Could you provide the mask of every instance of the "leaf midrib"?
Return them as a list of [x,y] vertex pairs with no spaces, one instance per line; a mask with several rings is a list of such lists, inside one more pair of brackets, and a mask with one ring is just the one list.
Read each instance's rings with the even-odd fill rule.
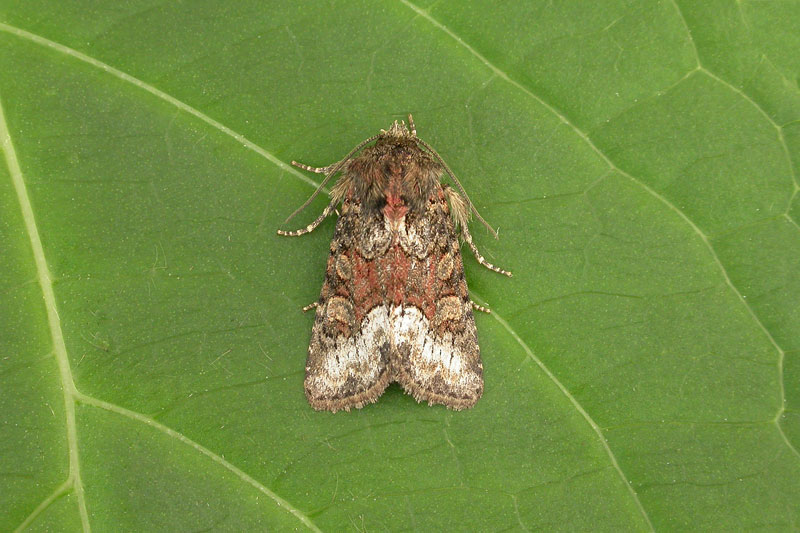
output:
[[[80,467],[77,427],[75,413],[75,403],[79,402],[109,411],[132,419],[150,426],[194,448],[270,498],[281,508],[292,514],[309,529],[316,532],[321,531],[308,516],[240,469],[217,454],[182,434],[144,415],[82,393],[75,386],[54,293],[52,280],[27,189],[7,124],[0,97],[0,142],[17,196],[34,258],[39,283],[47,312],[48,324],[55,358],[58,364],[60,380],[64,398],[69,464],[68,478],[61,484],[33,510],[16,530],[23,530],[57,498],[71,489],[75,492],[84,532],[91,531]],[[139,87],[167,101],[229,135],[275,164],[315,186],[313,181],[303,176],[268,152],[243,136],[184,103],[133,77],[81,53],[20,29],[0,22],[0,30],[31,40],[91,64]]]
[[[588,135],[578,128],[565,116],[554,107],[543,100],[531,91],[511,78],[458,36],[430,16],[428,12],[421,9],[407,0],[399,0],[405,5],[446,33],[462,46],[466,48],[487,67],[504,80],[534,99],[565,123],[594,151],[614,170],[627,177],[672,210],[689,225],[705,244],[721,271],[726,283],[745,307],[753,320],[764,333],[779,354],[778,369],[780,374],[779,381],[781,391],[781,404],[775,419],[775,424],[783,439],[786,444],[796,456],[800,458],[800,454],[788,440],[778,422],[781,414],[785,408],[785,399],[783,377],[782,372],[784,351],[778,344],[730,279],[724,266],[717,255],[707,236],[676,206],[638,179],[616,166],[591,140]],[[245,146],[260,154],[283,170],[287,171],[309,184],[316,187],[316,182],[299,173],[267,151],[247,139],[243,136],[188,105],[144,82],[80,52],[26,31],[0,22],[0,29],[7,32],[51,48],[97,67],[119,78],[129,82],[174,105],[235,139]],[[706,74],[735,92],[757,108],[777,130],[779,139],[789,162],[789,166],[796,189],[797,182],[787,145],[783,137],[782,128],[773,121],[761,107],[740,90],[701,65],[697,51],[687,25],[687,36],[694,48],[697,61],[697,66],[695,70],[701,70]],[[75,389],[71,381],[65,347],[62,354],[67,364],[67,370],[74,395],[81,395]],[[73,419],[75,398],[89,399],[84,396],[69,396],[73,404]],[[52,295],[52,286],[49,286],[53,305],[52,310],[55,314],[55,301]],[[686,23],[677,5],[673,2],[682,20]],[[543,368],[558,386],[558,380]],[[505,327],[513,337],[515,333],[510,328]],[[534,361],[541,367],[541,363],[533,356]],[[105,403],[95,399],[95,404],[99,407],[99,403]],[[44,270],[48,277],[44,278],[49,282],[49,274]],[[52,309],[48,305],[48,316]],[[153,427],[158,427],[159,423],[155,423]],[[42,249],[42,260],[45,260]],[[567,390],[566,395],[571,398]],[[690,71],[687,76],[694,73]],[[5,128],[5,122],[1,125]],[[63,346],[63,334],[61,341]],[[637,503],[641,507],[637,497]],[[523,350],[526,345],[522,344]],[[53,326],[51,322],[51,331]]]
[[[12,182],[16,191],[24,224],[29,238],[48,319],[48,324],[53,345],[53,353],[58,365],[64,402],[69,463],[69,472],[67,480],[49,497],[52,501],[60,491],[71,487],[75,491],[84,532],[90,531],[90,527],[81,477],[78,450],[77,429],[75,417],[75,388],[53,290],[52,281],[27,190],[5,117],[1,99],[0,102],[0,139]],[[40,504],[34,512],[45,510]],[[34,514],[25,521],[26,523],[35,518]]]

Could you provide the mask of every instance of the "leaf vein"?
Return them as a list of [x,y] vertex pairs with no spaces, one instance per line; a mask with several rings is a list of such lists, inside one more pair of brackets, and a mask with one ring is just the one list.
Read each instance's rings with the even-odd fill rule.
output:
[[50,505],[60,497],[68,492],[72,487],[72,480],[68,478],[68,479],[55,488],[47,497],[43,499],[24,521],[14,530],[17,533],[21,532],[28,528],[40,514],[44,512]]
[[[570,127],[586,144],[594,152],[612,169],[630,180],[670,209],[689,225],[705,245],[714,261],[719,268],[725,282],[734,293],[759,328],[778,353],[778,376],[780,399],[775,421],[775,425],[783,440],[794,454],[800,459],[800,452],[791,444],[778,421],[785,410],[786,400],[783,375],[784,351],[777,343],[771,333],[764,325],[738,289],[733,283],[706,234],[679,208],[644,182],[617,166],[590,138],[587,134],[556,108],[525,86],[513,79],[455,33],[430,15],[428,11],[424,10],[407,0],[398,0],[403,4],[449,36],[466,49],[499,77],[533,99]],[[759,110],[777,130],[778,137],[788,158],[791,175],[797,189],[797,182],[789,153],[779,125],[759,106],[740,90],[700,65],[700,69],[710,77],[727,86]]]
[[[682,23],[686,30],[688,39],[693,49],[697,64],[697,69],[702,71],[719,83],[725,86],[736,93],[761,113],[776,130],[778,138],[788,162],[791,176],[796,190],[799,186],[788,146],[783,135],[783,129],[762,107],[743,91],[715,73],[703,65],[700,59],[700,55],[690,29],[688,22],[685,17],[676,0],[671,0]],[[741,9],[739,9],[743,23],[747,24]]]
[[209,449],[179,432],[157,421],[150,417],[109,402],[104,401],[77,391],[74,396],[76,400],[88,405],[111,412],[147,425],[193,448],[232,473],[242,480],[270,498],[281,508],[286,510],[297,518],[311,530],[317,532],[321,531],[311,520],[308,516],[245,472]]
[[521,347],[527,355],[559,389],[594,431],[610,461],[641,514],[650,530],[656,531],[635,490],[620,466],[604,435],[602,430],[586,411],[578,401],[561,382],[533,352],[530,348],[508,323],[492,309],[492,316],[512,337]]
[[57,362],[64,402],[69,468],[69,474],[66,484],[71,484],[75,492],[83,529],[87,533],[91,530],[87,510],[80,469],[74,395],[75,388],[53,288],[53,283],[24,179],[14,147],[5,117],[1,100],[0,102],[0,141],[12,182],[16,191],[22,217],[29,240],[46,311],[51,340],[53,344],[53,353]]
[[0,23],[0,30],[23,39],[28,40],[89,64],[101,70],[126,82],[130,83],[206,123],[216,129],[234,139],[245,147],[257,153],[284,171],[316,188],[317,184],[312,180],[287,164],[265,149],[251,141],[241,134],[186,103],[151,85],[110,65],[67,46],[50,40],[44,37],[4,23]]
[[[196,442],[148,417],[88,396],[78,391],[74,383],[53,288],[53,277],[50,273],[29,196],[0,101],[0,142],[17,196],[36,265],[38,281],[42,290],[55,357],[58,363],[61,383],[64,396],[69,457],[69,476],[67,481],[37,507],[23,524],[29,523],[51,503],[62,491],[71,486],[76,494],[83,530],[87,533],[91,531],[79,463],[77,426],[75,415],[75,402],[79,401],[123,415],[145,423],[193,447],[271,498],[282,508],[286,509],[313,531],[321,531],[306,515],[235,466]],[[0,23],[0,30],[31,40],[77,58],[138,86],[171,103],[226,133],[282,168],[299,175],[278,159],[239,134],[217,122],[184,103],[135,78],[81,53],[28,32]],[[299,177],[317,187],[315,183],[304,176]]]

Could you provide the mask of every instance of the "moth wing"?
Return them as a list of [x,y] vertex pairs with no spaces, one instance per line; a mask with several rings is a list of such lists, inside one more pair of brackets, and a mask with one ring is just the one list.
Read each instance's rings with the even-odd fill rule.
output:
[[348,301],[340,297],[333,297],[318,308],[306,365],[305,390],[308,401],[317,410],[337,411],[358,408],[377,400],[389,383],[390,373],[388,368],[389,350],[389,322],[385,307],[377,308],[362,321],[361,327],[348,337],[331,335],[332,331],[340,330],[342,325],[341,318],[351,310]]
[[456,410],[472,407],[482,395],[483,388],[482,367],[472,306],[468,293],[458,241],[446,202],[440,193],[439,200],[429,204],[424,217],[420,217],[410,224],[409,233],[426,238],[431,244],[426,250],[409,242],[410,273],[405,300],[402,305],[392,307],[390,318],[394,348],[393,359],[394,378],[418,401],[426,401],[430,404],[441,404]]
[[391,346],[389,315],[378,286],[364,282],[375,268],[374,261],[364,257],[361,251],[364,247],[363,238],[377,234],[368,227],[376,221],[359,217],[359,207],[345,200],[332,243],[325,280],[318,304],[306,363],[305,392],[310,405],[317,410],[335,411],[361,407],[377,400],[389,383],[391,376],[389,364]]

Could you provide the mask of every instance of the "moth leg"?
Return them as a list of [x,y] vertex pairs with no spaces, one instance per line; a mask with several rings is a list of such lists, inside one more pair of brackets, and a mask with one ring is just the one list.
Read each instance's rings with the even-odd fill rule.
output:
[[475,310],[483,312],[490,314],[491,310],[487,307],[482,306],[478,304],[474,301],[470,300],[472,306]]
[[293,231],[278,230],[277,232],[279,235],[292,237],[299,236],[309,233],[321,224],[322,221],[334,211],[338,200],[335,200],[330,203],[316,220],[315,220],[305,228]]
[[307,171],[320,174],[326,174],[334,167],[338,164],[338,162],[324,167],[314,167],[295,161],[291,161],[292,165]]
[[511,277],[513,273],[502,269],[490,263],[481,255],[473,241],[466,224],[462,224],[460,229],[461,229],[462,236],[479,263],[489,269],[507,276]]
[[316,301],[304,307],[303,306],[302,310],[304,313],[312,309],[314,309],[318,307],[320,302]]

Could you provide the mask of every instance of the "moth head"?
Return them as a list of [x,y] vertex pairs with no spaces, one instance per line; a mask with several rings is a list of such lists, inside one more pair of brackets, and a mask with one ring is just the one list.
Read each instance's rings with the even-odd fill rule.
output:
[[410,113],[408,117],[409,121],[407,126],[405,121],[399,121],[395,120],[388,130],[381,129],[379,137],[384,138],[398,139],[407,138],[416,138],[416,130],[412,115]]

